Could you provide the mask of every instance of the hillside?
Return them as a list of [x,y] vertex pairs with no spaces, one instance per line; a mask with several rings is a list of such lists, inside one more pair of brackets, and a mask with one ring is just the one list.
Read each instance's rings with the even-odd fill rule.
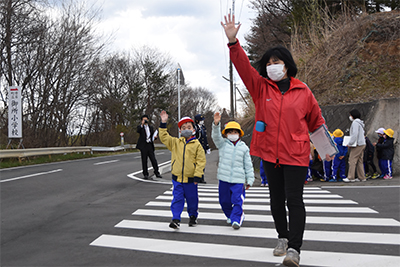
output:
[[308,84],[321,106],[348,103],[361,103],[383,98],[393,98],[400,97],[400,11],[393,11],[353,17],[348,15],[338,19],[327,20],[324,28],[311,28],[307,36],[295,35],[292,39],[292,51],[299,68],[298,78]]

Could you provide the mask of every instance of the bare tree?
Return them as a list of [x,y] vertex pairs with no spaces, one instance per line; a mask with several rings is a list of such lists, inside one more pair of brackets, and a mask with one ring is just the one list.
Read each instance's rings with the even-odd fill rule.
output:
[[[80,5],[73,2],[63,5],[57,10],[61,14],[53,18],[43,12],[45,7],[34,1],[7,1],[8,7],[10,2],[12,8],[11,15],[14,20],[18,21],[17,26],[23,30],[12,30],[12,37],[10,42],[6,32],[6,37],[2,39],[2,49],[6,51],[11,47],[11,65],[6,58],[2,58],[2,78],[9,83],[15,83],[21,86],[24,106],[24,143],[33,146],[65,145],[69,143],[69,126],[74,123],[76,113],[85,103],[89,79],[87,77],[102,48],[101,44],[95,36],[93,31],[97,16],[96,11],[90,12]],[[4,79],[4,73],[8,74]],[[26,19],[21,21],[20,17]],[[9,58],[7,51],[5,55]]]

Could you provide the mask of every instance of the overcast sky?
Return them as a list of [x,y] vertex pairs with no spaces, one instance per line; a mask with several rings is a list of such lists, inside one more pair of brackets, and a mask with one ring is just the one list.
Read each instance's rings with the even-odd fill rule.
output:
[[[223,17],[232,7],[232,0],[105,0],[88,0],[102,7],[102,21],[99,27],[103,33],[114,33],[115,38],[111,48],[120,51],[124,51],[148,45],[168,54],[176,64],[182,67],[186,83],[193,87],[203,87],[213,92],[217,98],[220,108],[230,108],[229,82],[223,79],[222,75],[229,78],[229,55],[227,45],[227,39],[220,24]],[[244,35],[248,32],[251,25],[251,19],[257,15],[249,6],[249,0],[235,0],[235,14],[242,24],[238,37],[242,44],[245,44]],[[235,73],[234,78],[235,82],[239,83],[238,87],[245,90],[239,76]]]

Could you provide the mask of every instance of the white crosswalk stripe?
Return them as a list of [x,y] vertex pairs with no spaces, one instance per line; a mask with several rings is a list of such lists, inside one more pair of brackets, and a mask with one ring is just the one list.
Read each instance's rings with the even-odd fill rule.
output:
[[[317,206],[306,206],[306,212],[317,212],[336,213],[340,212],[345,213],[378,213],[372,209],[368,208],[358,207],[347,207],[345,210],[341,207]],[[265,204],[261,205],[254,205],[244,204],[244,210],[248,211],[251,210],[266,211],[270,211],[270,206]],[[210,209],[216,209],[220,210],[221,208],[219,204],[202,203],[210,200],[200,199],[199,208]],[[163,202],[151,201],[146,204],[146,206],[154,206],[169,207],[171,203],[167,202]],[[172,200],[172,196],[168,197],[161,196],[164,198],[157,197],[157,199]],[[250,202],[246,200],[246,203]],[[266,200],[264,203],[268,203]],[[261,203],[261,201],[258,202]],[[186,202],[185,205],[186,208]]]
[[[116,248],[150,252],[202,257],[221,259],[238,260],[250,262],[260,262],[274,264],[280,264],[284,258],[272,256],[273,247],[242,246],[229,244],[215,244],[211,241],[217,236],[222,240],[226,237],[256,238],[258,240],[275,240],[277,236],[270,213],[268,188],[252,188],[246,192],[246,198],[244,207],[245,215],[245,222],[242,228],[237,231],[228,226],[213,225],[211,222],[227,220],[218,203],[218,188],[207,186],[199,189],[199,224],[195,227],[189,227],[182,222],[181,228],[177,231],[168,227],[171,214],[169,208],[172,197],[172,191],[168,190],[154,200],[147,203],[145,208],[138,209],[132,213],[133,219],[123,220],[116,224],[115,228],[131,229],[133,233],[141,230],[169,233],[177,240],[173,240],[104,234],[95,239],[90,245],[99,247]],[[377,211],[367,207],[359,207],[357,202],[345,199],[341,196],[319,188],[307,188],[304,193],[307,215],[307,225],[316,226],[316,230],[306,230],[304,234],[304,241],[313,242],[333,242],[341,244],[373,244],[383,246],[400,246],[400,234],[382,231],[378,229],[400,227],[400,222],[391,218],[380,218]],[[322,251],[316,250],[301,250],[301,266],[366,266],[397,266],[400,261],[400,255],[378,255],[373,253]],[[319,230],[318,225],[322,226],[327,224],[338,226],[339,230],[325,231]],[[192,234],[193,242],[179,240],[179,234]],[[196,242],[195,237],[199,235],[211,236],[208,242]],[[360,227],[373,227],[374,231],[367,230],[363,232],[358,229]],[[185,210],[181,216],[186,217]],[[179,250],[174,249],[179,246]]]

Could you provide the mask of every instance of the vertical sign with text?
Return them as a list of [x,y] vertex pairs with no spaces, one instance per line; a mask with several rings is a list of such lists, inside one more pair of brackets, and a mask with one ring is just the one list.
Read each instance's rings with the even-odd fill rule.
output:
[[22,138],[22,113],[21,92],[21,88],[18,86],[10,86],[9,89],[9,93],[8,118],[8,137],[11,138]]

